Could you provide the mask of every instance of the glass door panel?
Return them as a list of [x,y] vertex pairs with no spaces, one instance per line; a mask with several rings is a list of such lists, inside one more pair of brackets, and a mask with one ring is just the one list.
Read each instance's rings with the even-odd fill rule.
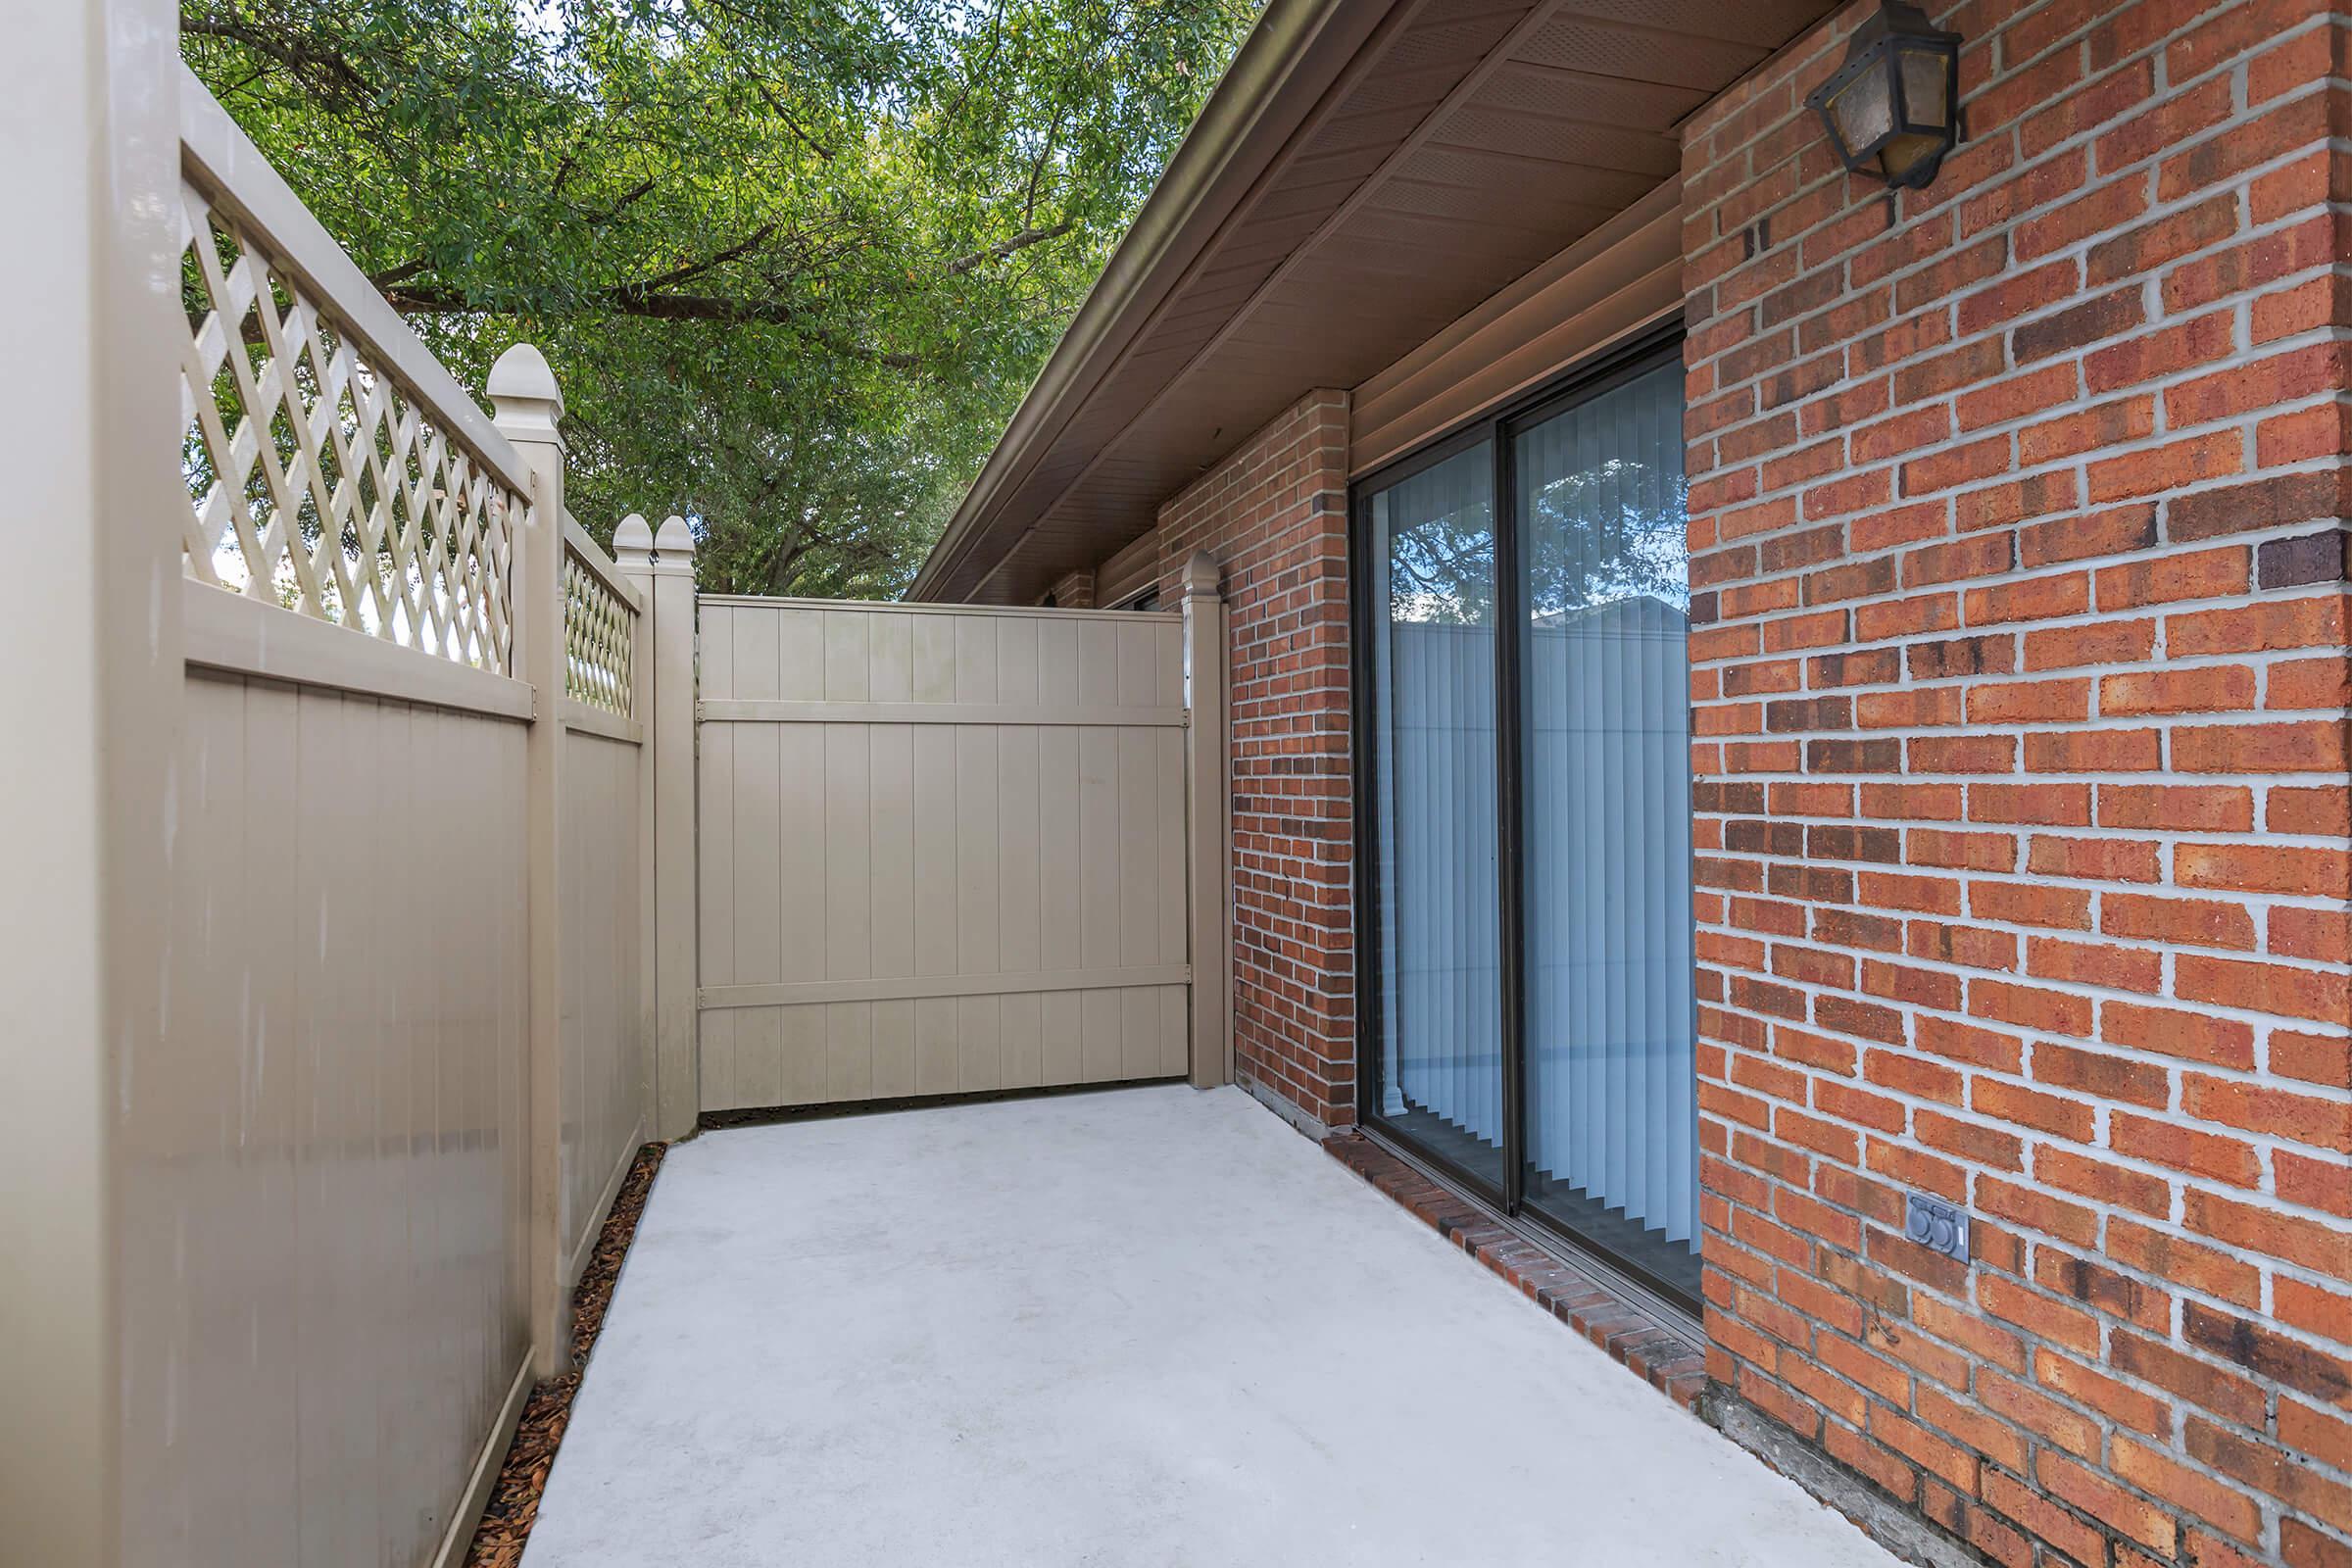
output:
[[1366,506],[1374,702],[1372,720],[1381,1040],[1375,1086],[1381,1115],[1423,1148],[1495,1187],[1502,1185],[1504,1125],[1497,886],[1496,632],[1492,444],[1482,443],[1370,493]]
[[1660,1283],[1693,1298],[1698,1293],[1697,1173],[1687,651],[1689,589],[1683,465],[1683,375],[1676,359],[1514,430],[1512,470],[1521,583],[1525,997],[1523,1201]]

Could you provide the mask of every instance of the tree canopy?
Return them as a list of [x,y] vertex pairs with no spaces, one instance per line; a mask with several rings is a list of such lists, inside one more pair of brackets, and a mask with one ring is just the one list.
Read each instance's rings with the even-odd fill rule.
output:
[[471,386],[511,342],[531,339],[546,351],[566,392],[572,512],[602,537],[625,512],[685,514],[702,537],[701,577],[707,591],[882,597],[903,588],[1253,18],[1253,0],[181,0],[182,51],[194,70],[387,298]]

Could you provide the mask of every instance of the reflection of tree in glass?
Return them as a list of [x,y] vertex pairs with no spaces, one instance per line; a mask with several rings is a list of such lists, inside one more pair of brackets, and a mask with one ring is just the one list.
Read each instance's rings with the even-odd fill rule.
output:
[[1689,603],[1686,509],[1687,483],[1682,476],[1632,459],[1611,459],[1544,483],[1533,493],[1526,542],[1530,614],[1539,620],[1636,596],[1650,596],[1687,611]]
[[1448,625],[1492,625],[1494,618],[1494,539],[1489,505],[1484,498],[1396,533],[1391,541],[1390,569],[1391,618],[1393,622]]
[[[1648,595],[1687,612],[1689,604],[1686,482],[1681,475],[1633,459],[1614,458],[1536,486],[1529,498],[1525,550],[1529,615],[1538,621],[1624,599]],[[1390,551],[1391,619],[1397,623],[1480,625],[1493,624],[1495,571],[1491,510],[1483,497],[1400,530],[1392,537]]]

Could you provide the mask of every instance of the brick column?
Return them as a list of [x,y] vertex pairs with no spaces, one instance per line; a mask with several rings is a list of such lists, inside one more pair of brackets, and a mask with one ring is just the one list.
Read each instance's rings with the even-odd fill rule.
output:
[[1238,1074],[1321,1128],[1353,1123],[1355,1096],[1346,501],[1348,400],[1344,392],[1318,391],[1305,396],[1160,510],[1161,602],[1177,601],[1182,568],[1195,550],[1205,550],[1222,570],[1229,616],[1234,863],[1234,1022]]
[[1096,573],[1091,567],[1067,572],[1048,591],[1057,609],[1095,609]]

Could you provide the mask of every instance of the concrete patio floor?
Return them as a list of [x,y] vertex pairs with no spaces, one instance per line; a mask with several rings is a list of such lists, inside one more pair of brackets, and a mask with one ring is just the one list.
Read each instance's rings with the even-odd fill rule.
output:
[[1156,1087],[717,1131],[671,1150],[653,1192],[546,1492],[526,1568],[906,1565],[1548,1564],[1882,1568],[1895,1558],[1546,1316],[1237,1091]]

